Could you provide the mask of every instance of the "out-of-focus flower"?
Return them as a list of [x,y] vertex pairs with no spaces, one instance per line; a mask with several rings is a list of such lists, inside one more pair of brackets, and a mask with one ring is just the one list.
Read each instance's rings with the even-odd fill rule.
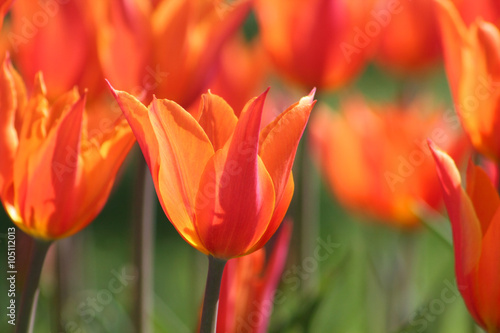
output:
[[124,117],[106,120],[107,127],[94,128],[89,125],[98,122],[85,112],[85,96],[80,96],[75,87],[52,103],[47,100],[45,85],[41,74],[37,74],[32,92],[28,98],[23,81],[6,56],[0,74],[0,154],[2,158],[0,165],[0,197],[7,212],[18,227],[31,236],[45,240],[53,240],[72,235],[88,225],[100,211],[104,205],[111,190],[115,176],[124,158],[135,141]]
[[361,70],[364,66],[377,37],[366,35],[371,21],[370,13],[373,1],[357,0],[353,1],[343,0],[315,0],[311,1],[293,0],[255,0],[255,7],[264,46],[275,66],[282,75],[289,79],[308,87],[315,86],[319,89],[331,89],[344,84]]
[[289,205],[293,192],[293,181],[291,170],[297,147],[313,105],[313,94],[305,97],[282,113],[264,129],[260,129],[265,93],[249,101],[238,118],[230,106],[221,98],[210,93],[203,96],[198,112],[190,114],[173,101],[154,98],[148,109],[129,93],[114,90],[114,94],[135,134],[150,169],[158,197],[168,218],[183,238],[194,247],[204,253],[220,258],[227,259],[248,254],[262,247],[278,228]]
[[494,25],[478,18],[469,28],[465,25],[453,3],[447,0],[437,0],[437,8],[442,34],[446,70],[454,101],[456,110],[461,120],[463,126],[474,146],[479,152],[496,161],[500,160],[500,141],[498,137],[498,130],[500,123],[500,30]]
[[441,57],[441,47],[439,35],[439,30],[434,12],[434,7],[433,0],[406,1],[402,2],[391,0],[382,0],[377,3],[377,8],[373,11],[373,16],[382,26],[375,57],[376,61],[386,68],[402,73],[417,72],[437,64]]
[[[92,99],[99,92],[105,91],[104,79],[101,71],[96,49],[95,32],[96,28],[93,24],[90,7],[90,2],[83,0],[49,0],[45,1],[31,0],[16,0],[11,11],[11,23],[6,36],[15,64],[24,78],[33,78],[39,71],[43,72],[48,89],[47,93],[50,101],[54,99],[76,86],[89,90]],[[29,86],[29,91],[33,87]]]
[[219,300],[217,327],[217,332],[241,332],[266,333],[274,301],[274,295],[286,262],[292,226],[290,222],[285,222],[280,230],[272,251],[266,263],[266,252],[263,248],[247,256],[233,259],[226,264],[223,276]]
[[404,107],[390,105],[373,107],[369,106],[362,100],[351,100],[342,107],[341,113],[333,113],[325,109],[320,109],[313,118],[310,127],[312,148],[324,178],[338,200],[350,209],[367,213],[385,222],[395,225],[412,227],[419,224],[417,208],[424,203],[437,210],[442,198],[436,189],[437,181],[431,156],[425,140],[429,137],[437,141],[447,149],[454,158],[460,158],[466,150],[467,139],[453,130],[447,118],[441,113],[426,114],[421,111],[427,109],[423,101],[418,101]]
[[250,2],[246,0],[234,2],[229,5],[222,0],[181,0],[177,1],[165,0],[154,3],[143,0],[128,1],[120,0],[106,0],[95,5],[97,21],[102,23],[98,33],[100,58],[106,78],[143,100],[149,100],[152,94],[173,100],[187,108],[200,94],[216,70],[218,56],[223,44],[236,30],[242,23],[250,8]]
[[453,1],[465,23],[468,25],[474,22],[478,18],[491,22],[495,23],[496,25],[500,24],[500,2],[496,0],[453,0]]
[[442,192],[452,227],[454,248],[455,248],[455,270],[458,288],[462,295],[469,311],[477,323],[489,333],[496,333],[500,332],[500,223],[500,199],[496,190],[484,170],[470,162],[467,171],[466,189],[462,189],[462,182],[460,174],[452,158],[438,148],[431,141],[429,145],[434,156],[437,172],[442,188]]
[[219,63],[217,73],[209,85],[211,92],[220,96],[226,100],[233,108],[238,117],[246,102],[260,91],[262,91],[264,81],[269,71],[269,64],[268,59],[264,51],[260,40],[256,39],[248,42],[240,35],[237,35],[224,45],[219,58]]

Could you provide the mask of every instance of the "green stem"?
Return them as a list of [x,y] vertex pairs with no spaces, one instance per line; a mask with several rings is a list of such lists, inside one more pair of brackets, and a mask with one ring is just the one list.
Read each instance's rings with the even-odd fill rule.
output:
[[37,292],[41,273],[45,257],[49,248],[52,243],[35,239],[29,260],[26,279],[22,293],[19,311],[17,320],[16,333],[32,333],[35,318],[37,302]]
[[209,262],[208,271],[206,283],[205,294],[203,303],[202,316],[200,328],[200,333],[215,333],[216,331],[217,314],[219,295],[224,268],[227,261],[213,257],[210,254],[208,258]]

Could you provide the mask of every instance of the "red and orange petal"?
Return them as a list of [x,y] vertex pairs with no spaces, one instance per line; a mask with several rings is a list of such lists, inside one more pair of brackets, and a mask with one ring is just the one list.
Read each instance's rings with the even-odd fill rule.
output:
[[500,152],[500,144],[496,136],[496,129],[500,124],[500,92],[496,88],[500,79],[500,48],[497,44],[500,40],[500,32],[496,26],[477,18],[470,27],[466,26],[457,10],[449,0],[437,0],[437,10],[441,28],[445,59],[445,65],[449,83],[451,88],[457,111],[460,117],[463,126],[476,150],[495,161],[499,160]]
[[434,157],[437,171],[443,190],[443,195],[452,227],[455,252],[455,268],[459,289],[470,312],[478,324],[490,332],[497,332],[500,328],[500,316],[497,309],[500,304],[500,290],[498,283],[500,279],[500,266],[498,259],[500,248],[498,241],[500,229],[500,208],[498,195],[488,177],[482,169],[470,163],[467,172],[467,192],[462,187],[462,181],[458,170],[452,159],[431,142],[428,142]]
[[210,93],[202,96],[200,108],[190,113],[172,101],[154,99],[148,109],[135,98],[125,92],[112,90],[136,136],[150,168],[158,195],[164,211],[183,238],[198,250],[222,258],[230,258],[253,252],[265,244],[279,226],[289,204],[293,190],[293,181],[291,177],[291,167],[299,141],[313,105],[313,93],[286,110],[283,114],[261,131],[261,121],[266,93],[248,102],[238,119],[230,106],[220,97]]

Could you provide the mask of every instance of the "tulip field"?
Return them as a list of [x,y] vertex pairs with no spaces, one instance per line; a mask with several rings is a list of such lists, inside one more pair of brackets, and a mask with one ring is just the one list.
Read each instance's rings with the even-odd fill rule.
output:
[[25,0],[0,0],[0,227],[0,333],[14,333],[442,333],[500,333],[500,77],[500,4],[493,0]]

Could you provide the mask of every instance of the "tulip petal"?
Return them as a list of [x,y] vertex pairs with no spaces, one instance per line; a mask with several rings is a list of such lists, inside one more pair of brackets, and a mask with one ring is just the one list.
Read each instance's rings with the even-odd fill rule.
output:
[[260,135],[259,150],[259,155],[264,163],[273,180],[276,194],[276,201],[279,202],[289,178],[298,145],[310,115],[311,110],[315,103],[313,100],[315,90],[313,90],[310,95],[304,97],[297,103],[291,106],[277,117],[276,119],[263,129]]
[[[159,149],[157,140],[149,118],[149,111],[138,99],[124,91],[115,90],[108,82],[108,84],[112,92],[127,120],[138,142],[147,164],[148,164],[154,183],[158,184],[159,160]],[[158,188],[157,189],[157,193],[159,193]]]
[[474,301],[476,268],[480,257],[482,236],[480,223],[476,215],[472,203],[465,192],[461,187],[461,177],[452,158],[438,148],[429,140],[429,147],[433,155],[436,165],[437,172],[442,186],[444,200],[448,213],[452,227],[454,248],[455,248],[455,265],[458,287],[469,310],[476,320],[479,318]]
[[[79,195],[74,199],[80,204],[75,215],[75,219],[71,229],[67,231],[66,235],[74,234],[86,226],[101,211],[107,200],[114,183],[115,177],[126,156],[135,142],[135,138],[123,114],[113,121],[109,118],[103,118],[103,114],[93,113],[99,120],[100,128],[88,128],[88,135],[91,135],[82,144],[80,155],[83,161],[82,165],[83,171],[81,180],[78,184],[74,191]],[[89,119],[88,123],[94,122]]]
[[488,229],[485,234],[483,239],[481,257],[478,268],[477,275],[478,298],[477,302],[478,311],[481,315],[483,326],[490,332],[496,332],[500,326],[500,261],[500,209],[498,209],[492,220]]
[[496,26],[489,22],[479,21],[478,23],[477,36],[480,43],[484,50],[487,65],[487,69],[488,73],[491,73],[494,77],[498,77],[500,74],[500,32]]
[[497,211],[498,207],[500,207],[500,198],[495,188],[485,171],[480,167],[473,164],[470,159],[467,171],[467,185],[466,187],[467,193],[474,207],[476,213],[481,224],[482,234],[484,235],[488,229],[489,225]]
[[150,121],[158,142],[160,163],[158,179],[158,194],[164,205],[164,209],[171,222],[185,240],[200,251],[207,253],[206,247],[202,244],[195,228],[195,200],[204,167],[215,153],[209,139],[203,130],[192,116],[180,106],[174,102],[167,100],[159,100],[154,98],[150,108]]
[[458,92],[459,88],[458,84],[462,74],[462,53],[464,46],[464,42],[467,38],[467,29],[457,10],[451,1],[447,0],[435,0],[437,7],[437,13],[439,20],[443,45],[443,49],[445,60],[445,65],[449,83],[455,100],[458,100]]
[[233,136],[223,149],[217,151],[214,157],[207,165],[203,174],[196,203],[197,223],[200,235],[211,254],[224,258],[229,258],[246,253],[263,235],[274,211],[275,197],[272,180],[257,152],[261,118],[266,92],[248,103],[236,126]]
[[[79,157],[82,123],[85,101],[85,96],[82,96],[63,117],[57,127],[49,133],[43,144],[32,154],[26,159],[16,159],[15,168],[16,183],[21,184],[19,191],[19,198],[15,200],[19,203],[20,215],[25,217],[22,224],[17,224],[20,228],[36,237],[44,239],[53,239],[61,237],[74,221],[72,219],[79,203],[74,200],[73,189],[80,176],[81,164]],[[36,124],[38,128],[41,124]]]
[[7,56],[3,62],[0,74],[0,156],[2,156],[2,163],[0,163],[0,196],[3,197],[7,194],[3,192],[7,190],[5,187],[12,181],[13,164],[19,141],[18,134],[16,130],[16,113],[20,110],[20,105],[25,98],[24,86],[16,86],[16,81],[14,77],[15,71]]
[[287,182],[283,193],[279,202],[276,203],[275,210],[267,229],[259,240],[248,252],[248,254],[264,246],[270,239],[274,234],[281,224],[287,212],[293,196],[294,190],[294,182],[292,173],[290,173],[289,178]]
[[225,144],[232,134],[237,123],[238,119],[235,115],[233,110],[224,99],[216,95],[210,93],[202,95],[200,106],[200,110],[201,116],[199,120],[199,123],[209,138],[215,151],[221,149]]

